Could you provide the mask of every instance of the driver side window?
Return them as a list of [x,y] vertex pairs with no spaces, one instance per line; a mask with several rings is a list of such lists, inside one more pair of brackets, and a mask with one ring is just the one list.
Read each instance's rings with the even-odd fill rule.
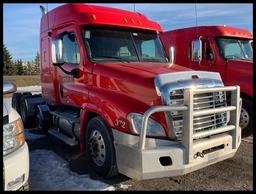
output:
[[210,43],[208,39],[207,38],[204,42],[203,40],[203,59],[206,60],[210,60],[208,61],[214,60],[214,55],[211,48]]
[[[52,42],[52,57],[54,62],[64,62],[70,64],[80,64],[80,53],[79,46],[77,42],[76,37],[74,32],[64,32],[64,33],[57,36]],[[56,58],[57,54],[59,59]],[[62,60],[60,61],[57,60]]]
[[63,35],[62,40],[63,38],[63,57],[65,62],[68,63],[75,64],[79,64],[80,62],[80,55],[79,46],[78,44],[74,33],[70,33]]

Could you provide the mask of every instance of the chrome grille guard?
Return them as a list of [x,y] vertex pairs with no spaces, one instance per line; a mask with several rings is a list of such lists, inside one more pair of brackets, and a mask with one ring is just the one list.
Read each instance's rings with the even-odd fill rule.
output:
[[[145,149],[146,136],[147,130],[148,120],[151,115],[157,112],[180,111],[184,111],[184,129],[181,143],[185,146],[188,155],[188,159],[187,164],[192,160],[193,140],[195,137],[208,135],[209,136],[230,131],[233,139],[233,149],[236,149],[238,147],[240,139],[241,138],[238,132],[239,128],[239,120],[241,108],[240,90],[240,86],[229,86],[227,87],[200,88],[194,88],[184,89],[184,105],[171,105],[155,106],[148,109],[144,114],[142,122],[142,127],[140,137],[139,145],[139,149],[141,150]],[[209,92],[219,92],[222,91],[231,91],[231,101],[230,106],[223,107],[219,108],[208,109],[193,111],[193,95],[197,94]],[[193,132],[193,117],[195,116],[211,114],[216,113],[226,112],[230,110],[230,122],[226,126],[214,129],[210,131],[203,131],[194,135]]]

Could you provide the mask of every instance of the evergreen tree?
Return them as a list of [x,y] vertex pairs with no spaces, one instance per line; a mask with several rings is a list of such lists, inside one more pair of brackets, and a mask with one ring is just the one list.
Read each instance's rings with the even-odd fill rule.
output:
[[27,64],[27,73],[26,71],[27,75],[31,75],[32,71],[32,65],[30,61],[28,61]]
[[32,62],[33,66],[33,74],[39,74],[40,72],[40,56],[38,51],[35,58]]
[[38,51],[34,60],[35,64],[35,65],[39,67],[40,65],[40,56]]
[[7,46],[3,45],[3,74],[6,75],[14,75],[16,72],[15,65],[13,64],[12,57],[9,51],[6,47]]
[[17,75],[23,75],[24,71],[23,70],[23,64],[22,66],[23,62],[20,58],[20,60],[17,60],[16,65],[17,71]]

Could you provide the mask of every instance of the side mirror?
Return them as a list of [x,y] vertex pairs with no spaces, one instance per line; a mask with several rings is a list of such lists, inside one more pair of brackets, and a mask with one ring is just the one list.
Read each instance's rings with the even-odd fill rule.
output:
[[16,92],[17,90],[17,89],[16,85],[11,82],[4,82],[3,85],[3,94],[7,94]]
[[62,39],[58,38],[60,39],[55,39],[52,43],[52,61],[53,65],[58,66],[59,66],[59,65],[64,63],[63,52],[63,44]]
[[169,49],[170,63],[173,64],[174,64],[174,47],[171,46]]
[[202,60],[202,42],[201,37],[197,39],[195,39],[192,41],[191,50],[191,55],[192,55],[191,57],[192,61],[196,61],[201,62]]

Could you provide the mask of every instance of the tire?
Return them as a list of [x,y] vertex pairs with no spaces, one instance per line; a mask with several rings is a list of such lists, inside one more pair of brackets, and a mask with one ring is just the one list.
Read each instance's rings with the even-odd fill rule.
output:
[[249,99],[245,97],[245,98],[242,99],[242,107],[240,119],[240,125],[242,132],[242,136],[243,138],[252,135],[252,115],[253,107],[252,100]]
[[31,128],[32,126],[33,121],[31,118],[30,120],[27,112],[27,108],[25,102],[25,97],[26,99],[27,95],[22,95],[20,101],[20,114],[25,128]]
[[100,117],[93,117],[89,122],[86,129],[85,139],[86,141],[86,151],[88,159],[88,161],[90,165],[98,175],[102,176],[105,178],[110,178],[116,176],[118,173],[116,161],[115,151],[113,143],[113,136],[112,132],[104,122],[102,118]]
[[20,93],[14,93],[12,97],[12,106],[20,115],[20,101],[22,94]]

